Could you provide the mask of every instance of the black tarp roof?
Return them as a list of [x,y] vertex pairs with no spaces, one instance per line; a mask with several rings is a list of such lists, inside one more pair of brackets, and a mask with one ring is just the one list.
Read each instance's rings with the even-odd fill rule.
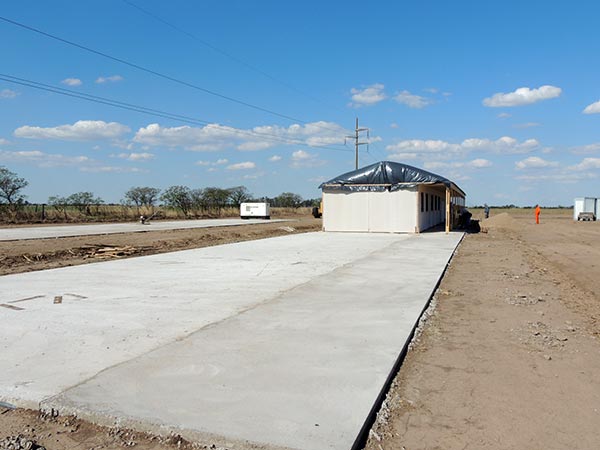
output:
[[460,191],[464,196],[464,192],[454,183],[446,178],[428,171],[408,165],[400,163],[387,161],[382,161],[338,176],[322,184],[318,187],[324,190],[367,191],[382,191],[387,190],[394,191],[413,187],[419,184],[442,184],[448,187],[452,187]]

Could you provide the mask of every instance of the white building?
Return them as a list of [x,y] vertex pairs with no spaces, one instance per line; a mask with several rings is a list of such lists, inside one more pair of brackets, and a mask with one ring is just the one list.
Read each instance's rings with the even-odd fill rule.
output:
[[465,194],[456,184],[445,178],[427,171],[400,163],[384,161],[344,174],[324,183],[320,187],[323,193],[323,231],[375,232],[418,233],[441,224],[445,224],[445,231],[449,231],[456,225],[461,210],[465,204]]

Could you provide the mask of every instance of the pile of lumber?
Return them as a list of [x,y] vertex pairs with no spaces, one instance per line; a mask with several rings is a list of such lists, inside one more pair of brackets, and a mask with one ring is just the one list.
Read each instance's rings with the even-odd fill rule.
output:
[[87,253],[86,257],[101,258],[116,258],[120,257],[129,256],[139,252],[141,250],[136,247],[127,245],[123,246],[101,245],[91,245],[85,247],[88,253]]

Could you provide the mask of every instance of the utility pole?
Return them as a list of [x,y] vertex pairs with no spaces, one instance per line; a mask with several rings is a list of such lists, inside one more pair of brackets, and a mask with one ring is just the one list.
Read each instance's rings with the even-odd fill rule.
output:
[[355,169],[359,169],[359,145],[368,145],[368,141],[366,142],[359,142],[360,132],[367,131],[367,140],[369,137],[369,128],[359,128],[359,122],[358,117],[356,118],[355,135],[353,136],[346,136],[347,139],[354,139],[355,143]]

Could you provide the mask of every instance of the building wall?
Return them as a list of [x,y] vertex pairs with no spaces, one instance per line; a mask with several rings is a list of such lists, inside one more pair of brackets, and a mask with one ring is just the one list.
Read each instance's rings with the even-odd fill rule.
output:
[[445,198],[446,192],[444,188],[438,186],[432,187],[433,186],[419,185],[419,200],[418,205],[419,217],[418,221],[419,231],[424,231],[437,225],[445,223]]
[[414,232],[417,225],[417,188],[406,190],[401,190],[393,192],[323,192],[323,227],[325,231],[389,232]]

